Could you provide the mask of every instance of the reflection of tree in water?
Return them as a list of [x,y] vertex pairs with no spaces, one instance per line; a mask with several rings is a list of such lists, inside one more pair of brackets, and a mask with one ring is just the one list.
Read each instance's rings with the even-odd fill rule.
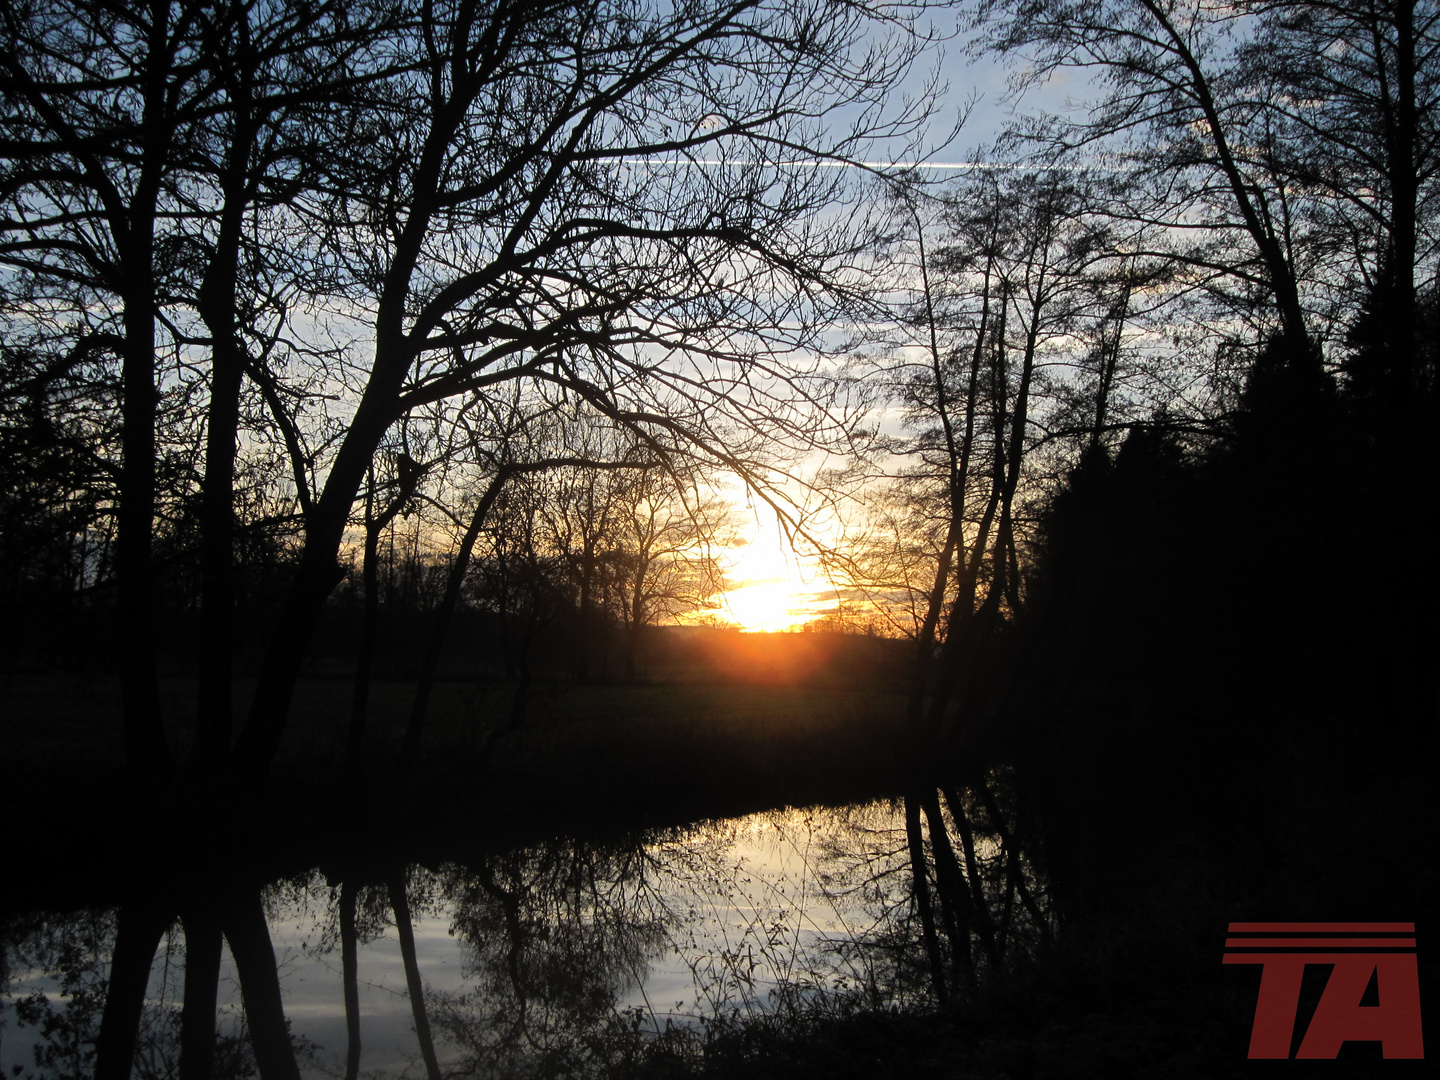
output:
[[[942,1006],[972,994],[1051,937],[1055,916],[1035,868],[1031,846],[1019,823],[1023,820],[1012,805],[1005,776],[999,772],[975,778],[967,785],[920,784],[902,800],[910,885],[903,924],[913,931],[900,940],[914,940],[916,925],[932,999]],[[906,985],[905,970],[896,970],[896,984]]]
[[752,915],[720,950],[697,950],[692,962],[708,1013],[731,1022],[779,1023],[872,1010],[923,1008],[947,1001],[953,988],[978,989],[990,975],[1030,954],[1050,933],[1052,917],[1033,865],[1007,821],[1013,819],[1001,786],[993,780],[936,794],[927,828],[912,829],[913,809],[928,800],[896,800],[757,816],[771,824],[778,839],[798,854],[802,872],[791,876],[790,893],[722,855],[738,837],[709,833],[722,857],[711,860],[708,880],[698,874],[688,885],[694,897],[718,896],[731,905],[744,896]]
[[[43,1077],[47,1080],[87,1080],[95,1074],[96,1046],[107,989],[107,975],[116,935],[117,914],[114,910],[92,909],[68,914],[12,918],[0,933],[0,993],[12,993],[12,982],[30,987],[14,998],[17,1030],[34,1033],[29,1065],[15,1065],[13,1075]],[[166,1080],[175,1076],[180,1055],[182,971],[184,964],[183,935],[172,929],[165,937],[137,1033],[133,1077],[137,1080]],[[218,1018],[212,1077],[216,1080],[254,1076],[256,1068],[243,1009],[227,1004]]]
[[[1032,865],[1009,822],[1015,819],[1002,783],[992,780],[938,793],[921,839],[918,877],[905,800],[777,812],[701,825],[631,847],[606,849],[559,841],[445,871],[442,888],[466,951],[468,988],[457,994],[427,994],[432,1018],[449,1042],[463,1050],[462,1073],[480,1075],[613,1075],[662,1059],[682,1072],[739,1040],[791,1034],[850,1015],[937,1005],[937,964],[950,1000],[980,990],[1001,969],[1032,954],[1049,933],[1052,919]],[[639,1007],[624,1007],[624,995],[642,986],[648,966],[667,953],[681,959],[692,982],[690,1001],[661,1001],[641,991]],[[938,849],[954,837],[948,870]]]
[[33,1050],[33,1064],[48,1075],[66,1078],[91,1076],[94,1065],[94,1039],[104,1001],[106,960],[113,944],[115,929],[113,912],[83,911],[74,915],[32,920],[20,918],[11,920],[4,931],[4,982],[0,989],[9,993],[11,979],[33,984],[38,976],[54,984],[54,990],[36,987],[14,1000],[17,1027],[34,1029],[38,1038]]
[[1003,795],[992,776],[965,786],[928,787],[897,802],[897,812],[902,813],[903,867],[896,870],[907,887],[891,895],[895,908],[885,922],[884,944],[895,958],[889,982],[896,988],[897,1004],[910,1005],[925,999],[942,1003],[975,990],[1036,949],[1050,934],[1053,917],[1024,840],[1013,828],[1014,812],[1002,807]]
[[[987,784],[850,807],[776,811],[606,844],[558,840],[429,870],[386,862],[281,880],[259,890],[209,891],[226,934],[278,975],[265,923],[308,925],[301,963],[326,964],[336,974],[331,1007],[347,1013],[347,1045],[325,1048],[345,1060],[344,1076],[359,1076],[363,1033],[355,986],[368,978],[363,946],[397,933],[424,1074],[509,1077],[626,1076],[663,1066],[678,1075],[707,1068],[757,1040],[812,1037],[834,1019],[954,1004],[983,992],[992,975],[1031,954],[1050,931],[1050,910],[1020,838],[1007,823],[1017,820],[1002,777]],[[33,1076],[65,1078],[95,1075],[102,1014],[122,912],[93,910],[47,919],[14,917],[4,929],[2,945],[19,1021],[36,1039]],[[185,977],[196,971],[178,920],[160,934],[136,1030],[135,1075],[144,1080],[185,1074],[181,1043]],[[242,1014],[240,987],[221,979],[212,1066],[189,1075],[246,1076],[265,1066],[257,1050],[315,1068],[317,1048],[286,1028],[277,984],[273,1009],[250,1003],[284,1049],[252,1039],[257,1021]],[[450,991],[427,987],[411,922],[417,917],[447,921],[463,952],[463,986]],[[187,909],[185,927],[200,927],[205,913],[196,902]],[[253,965],[238,978],[264,989]],[[254,909],[254,928],[233,913]]]
[[458,994],[427,993],[432,1019],[462,1058],[451,1067],[464,1076],[538,1076],[597,1075],[635,1054],[638,1046],[638,1017],[619,1010],[621,995],[641,984],[650,961],[662,950],[672,918],[645,853],[637,846],[609,849],[567,841],[558,841],[484,859],[472,867],[450,867],[441,873],[456,932],[463,944],[467,988]]
[[655,849],[673,879],[674,897],[686,905],[688,917],[679,929],[679,951],[686,956],[694,982],[695,1009],[687,1018],[705,1023],[766,1021],[795,1009],[812,1009],[875,983],[874,957],[861,945],[873,936],[879,915],[873,895],[897,884],[882,870],[871,879],[862,868],[881,865],[893,814],[884,802],[862,806],[778,811],[734,820],[709,823]]

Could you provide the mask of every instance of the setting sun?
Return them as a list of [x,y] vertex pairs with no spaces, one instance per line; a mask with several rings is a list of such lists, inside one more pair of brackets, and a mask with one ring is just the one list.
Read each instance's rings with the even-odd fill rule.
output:
[[769,522],[759,521],[749,541],[737,546],[724,575],[730,588],[715,597],[721,618],[745,631],[773,632],[799,628],[838,606],[834,590],[814,561],[798,555],[785,544],[772,518]]

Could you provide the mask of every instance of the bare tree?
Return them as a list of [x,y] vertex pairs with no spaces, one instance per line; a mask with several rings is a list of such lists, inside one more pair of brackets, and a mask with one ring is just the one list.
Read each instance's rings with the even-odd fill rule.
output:
[[[984,736],[994,717],[972,693],[995,632],[1023,607],[1024,501],[1044,475],[1046,448],[1060,441],[1098,444],[1115,386],[1136,258],[1122,254],[1115,233],[1096,211],[1083,175],[1059,170],[979,173],[923,211],[916,201],[900,204],[912,238],[901,262],[900,337],[880,361],[890,399],[901,407],[907,433],[888,447],[900,467],[881,493],[868,560],[856,560],[857,582],[877,594],[914,646],[906,719],[910,769],[905,792],[906,837],[914,895],[933,993],[940,1002],[976,982],[979,966],[1000,964],[1009,918],[993,911],[963,789],[942,792],[938,767],[960,744],[967,785],[985,786]],[[1092,390],[1091,405],[1072,432],[1056,427],[1083,384]],[[1004,889],[1011,902],[1023,885],[1012,866]],[[992,827],[1010,828],[999,816]]]
[[[741,468],[775,438],[812,438],[793,402],[825,405],[834,391],[827,373],[798,363],[824,305],[861,250],[851,227],[810,213],[845,200],[844,173],[794,167],[796,153],[843,159],[875,136],[911,130],[915,115],[879,118],[880,93],[914,55],[909,45],[855,53],[858,8],[703,5],[665,13],[630,7],[460,3],[433,12],[414,45],[414,74],[390,110],[355,113],[356,134],[384,160],[357,162],[358,172],[316,216],[333,226],[346,251],[384,253],[345,267],[356,302],[368,306],[376,347],[360,402],[306,519],[306,548],[293,592],[281,616],[234,761],[245,770],[263,769],[278,746],[301,645],[336,580],[335,555],[370,458],[386,430],[408,409],[517,380],[538,380],[565,389],[680,461],[702,455]],[[824,139],[805,116],[843,104],[861,107],[861,128]]]
[[[116,473],[116,575],[121,623],[117,641],[122,675],[127,756],[136,775],[162,776],[169,767],[154,676],[152,543],[166,475],[167,436],[192,445],[202,429],[204,450],[178,478],[197,492],[204,647],[196,754],[214,766],[228,749],[236,518],[237,441],[245,408],[242,391],[246,367],[272,405],[282,404],[266,368],[284,348],[287,309],[296,292],[293,262],[277,262],[273,223],[297,192],[314,183],[325,148],[315,116],[342,91],[349,97],[377,69],[360,58],[384,24],[362,7],[324,3],[293,12],[242,5],[65,4],[13,8],[3,21],[7,216],[0,251],[10,275],[9,311],[21,324],[43,324],[54,302],[74,305],[63,325],[79,359],[110,356],[118,365],[119,460]],[[281,409],[276,422],[294,440],[293,409]],[[297,474],[301,504],[306,498],[304,478]]]
[[[914,240],[899,271],[910,276],[899,319],[900,338],[876,361],[891,399],[900,406],[908,434],[889,443],[893,476],[879,491],[867,558],[854,563],[852,581],[878,597],[899,630],[914,640],[914,674],[909,710],[911,732],[933,738],[946,728],[962,659],[1022,602],[1023,503],[1050,469],[1058,447],[1098,442],[1116,397],[1122,335],[1132,313],[1129,295],[1140,275],[1135,255],[1122,255],[1116,234],[1095,210],[1085,178],[1069,171],[979,174],[925,209],[912,202],[901,206]],[[1087,393],[1090,407],[1075,415],[1074,402]]]
[[[850,163],[887,138],[892,149],[921,130],[927,99],[890,107],[885,97],[925,45],[908,12],[856,3],[703,0],[677,7],[638,0],[469,0],[397,5],[100,4],[14,4],[0,14],[4,217],[0,222],[7,319],[31,327],[50,324],[76,363],[103,360],[112,383],[99,394],[117,421],[114,564],[127,767],[157,791],[173,770],[158,695],[154,551],[163,494],[196,508],[204,635],[195,767],[263,775],[277,753],[308,642],[341,572],[338,561],[362,489],[388,434],[430,407],[491,396],[503,385],[549,386],[621,426],[679,473],[693,460],[722,462],[764,488],[776,444],[813,445],[839,392],[832,372],[814,354],[827,313],[852,294],[867,245],[852,172],[812,165]],[[285,602],[274,618],[251,709],[232,744],[230,712],[237,522],[247,455],[272,462],[280,450],[304,537]],[[296,1071],[264,963],[263,919],[247,908],[228,927],[267,1074]],[[127,957],[97,1068],[104,1076],[128,1074],[134,1044],[124,1036],[157,915],[129,905],[116,954]],[[199,802],[214,788],[186,789]]]
[[1112,213],[1122,221],[1163,227],[1152,235],[1167,241],[1162,251],[1191,268],[1194,284],[1227,301],[1233,313],[1264,322],[1273,310],[1296,365],[1316,371],[1320,358],[1305,302],[1310,253],[1298,243],[1306,221],[1296,214],[1285,180],[1264,156],[1254,154],[1257,108],[1249,87],[1237,78],[1236,38],[1244,9],[1231,6],[1140,0],[1079,4],[1064,0],[1015,3],[999,0],[980,8],[983,47],[1030,58],[1024,81],[1035,84],[1067,68],[1091,77],[1100,94],[1085,118],[1042,117],[1018,131],[1052,160],[1070,162],[1072,155],[1086,155],[1113,171]]
[[1433,3],[1387,0],[1376,2],[1252,4],[1257,29],[1240,51],[1241,74],[1265,109],[1265,139],[1254,148],[1287,183],[1299,210],[1311,224],[1330,301],[1326,314],[1332,338],[1348,337],[1353,347],[1345,368],[1350,389],[1385,413],[1390,468],[1407,471],[1423,423],[1418,407],[1429,379],[1419,297],[1437,272],[1436,183],[1440,162],[1440,61],[1440,11]]
[[625,662],[627,678],[636,679],[641,640],[646,628],[662,621],[698,611],[724,589],[723,572],[714,552],[727,545],[730,514],[721,499],[713,494],[702,494],[699,478],[683,477],[666,470],[662,461],[623,474],[611,553],[618,615],[625,634]]
[[[374,454],[391,426],[424,407],[514,381],[548,381],[641,433],[654,452],[750,467],[761,485],[757,446],[813,440],[816,427],[796,398],[827,405],[836,387],[822,366],[805,366],[827,304],[843,297],[866,245],[844,210],[854,189],[846,170],[815,170],[801,161],[849,162],[879,140],[916,135],[925,103],[887,108],[885,94],[925,44],[909,21],[853,4],[706,3],[673,10],[630,0],[597,0],[583,5],[458,1],[420,7],[311,6],[293,13],[234,6],[23,6],[5,14],[6,262],[14,275],[10,311],[33,323],[42,304],[90,291],[65,329],[85,355],[116,358],[121,422],[115,565],[128,632],[119,635],[132,766],[162,774],[168,767],[153,673],[150,560],[157,492],[157,397],[173,396],[182,410],[197,504],[207,651],[197,753],[210,765],[227,755],[233,484],[241,432],[283,445],[306,538],[293,595],[277,626],[253,712],[232,758],[254,771],[274,753],[302,644],[336,578],[335,557]],[[327,418],[325,398],[358,403],[342,425]]]

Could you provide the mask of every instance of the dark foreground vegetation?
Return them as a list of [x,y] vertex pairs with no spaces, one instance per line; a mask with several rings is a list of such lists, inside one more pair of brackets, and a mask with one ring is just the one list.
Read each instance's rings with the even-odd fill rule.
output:
[[[1199,454],[1187,454],[1163,425],[1133,430],[1115,455],[1089,455],[1072,473],[1043,516],[1030,606],[990,647],[988,672],[974,690],[995,709],[994,752],[1014,763],[1067,941],[1057,970],[1080,964],[1094,993],[1110,999],[1140,1043],[1187,1030],[1172,1075],[1227,1075],[1236,1065],[1211,1056],[1224,1030],[1247,1032],[1255,986],[1217,965],[1215,944],[1229,922],[1285,917],[1307,921],[1411,920],[1425,934],[1436,891],[1436,690],[1433,676],[1435,573],[1432,560],[1417,557],[1438,524],[1430,467],[1418,456],[1399,462],[1386,452],[1391,418],[1365,394],[1294,380],[1272,349],[1258,360],[1243,402],[1224,434]],[[1368,488],[1394,512],[1384,528],[1336,506],[1336,492]],[[1377,1045],[1352,1044],[1337,1064],[1360,1075],[1380,1064]],[[1307,984],[1296,1039],[1323,986]],[[1422,996],[1437,994],[1434,974],[1421,971]],[[1144,1072],[1137,1058],[1122,1063],[1123,1071]]]

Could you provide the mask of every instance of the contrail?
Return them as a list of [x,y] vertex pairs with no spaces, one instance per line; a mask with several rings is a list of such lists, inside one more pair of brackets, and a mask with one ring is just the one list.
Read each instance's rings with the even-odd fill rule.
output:
[[949,171],[983,170],[988,171],[1038,171],[1045,172],[1122,171],[1121,167],[1093,164],[1043,165],[997,162],[845,161],[814,159],[799,159],[787,161],[735,160],[688,158],[620,158],[627,164],[656,166],[747,167],[770,165],[790,167],[890,169],[902,170],[919,169]]

